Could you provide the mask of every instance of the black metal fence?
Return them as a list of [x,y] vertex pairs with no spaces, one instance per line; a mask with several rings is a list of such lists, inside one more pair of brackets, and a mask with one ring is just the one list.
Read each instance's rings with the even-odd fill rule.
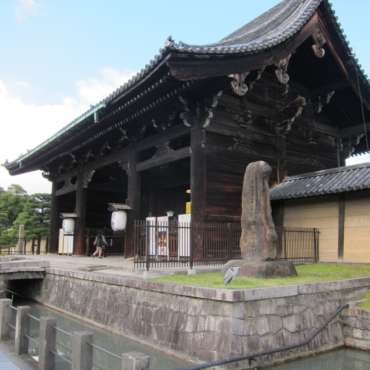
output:
[[[134,227],[134,264],[136,269],[151,269],[191,267],[195,265],[211,265],[220,266],[231,259],[240,258],[239,242],[241,233],[240,223],[206,223],[195,225],[175,221],[159,222],[154,220],[150,222],[146,221],[136,221]],[[319,257],[319,233],[317,229],[293,229],[286,228],[278,230],[279,242],[279,258],[292,261],[296,263],[317,262]]]

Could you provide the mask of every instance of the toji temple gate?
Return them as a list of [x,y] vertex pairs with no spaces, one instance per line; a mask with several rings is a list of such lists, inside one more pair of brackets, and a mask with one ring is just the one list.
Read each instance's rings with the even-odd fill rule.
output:
[[[191,45],[169,39],[159,53],[131,80],[37,147],[13,161],[5,164],[10,174],[15,175],[40,169],[52,183],[52,204],[50,238],[50,252],[57,252],[62,213],[74,213],[76,218],[73,254],[83,255],[87,253],[87,230],[110,227],[109,203],[126,204],[129,208],[125,242],[117,248],[125,256],[133,256],[134,221],[164,215],[170,210],[175,216],[191,214],[191,225],[207,222],[238,222],[240,218],[240,202],[243,173],[246,165],[253,160],[266,160],[274,169],[274,183],[281,182],[285,176],[343,165],[347,156],[368,150],[370,91],[368,79],[354,56],[331,6],[327,0],[286,0],[218,42],[206,45]],[[193,232],[194,254],[201,249],[202,240]]]

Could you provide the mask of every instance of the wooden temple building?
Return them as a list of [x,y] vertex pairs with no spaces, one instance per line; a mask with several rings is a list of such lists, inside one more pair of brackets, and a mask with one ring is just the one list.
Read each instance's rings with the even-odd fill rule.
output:
[[[341,166],[349,155],[368,150],[368,135],[370,116],[370,89],[367,77],[353,54],[332,7],[327,0],[284,0],[276,6],[218,42],[205,45],[192,45],[168,39],[158,55],[127,83],[34,149],[5,165],[12,175],[41,169],[52,184],[52,201],[50,250],[56,252],[62,212],[73,212],[77,215],[74,246],[74,254],[86,254],[86,233],[88,229],[108,227],[110,222],[108,203],[124,203],[129,206],[125,245],[121,252],[128,256],[133,254],[133,221],[152,216],[161,216],[171,209],[175,216],[186,213],[186,203],[191,201],[191,225],[207,222],[240,222],[242,179],[246,165],[255,160],[266,160],[274,168],[273,183],[279,183],[287,176]],[[194,235],[195,255],[203,242]]]

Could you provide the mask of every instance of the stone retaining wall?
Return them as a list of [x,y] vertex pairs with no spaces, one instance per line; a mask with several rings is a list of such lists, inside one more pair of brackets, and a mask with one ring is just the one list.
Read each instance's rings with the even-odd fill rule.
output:
[[[203,360],[211,360],[220,359],[274,349],[278,347],[295,344],[308,338],[315,328],[319,328],[341,305],[359,297],[370,287],[370,278],[308,285],[235,290],[192,287],[182,287],[171,284],[156,283],[139,279],[132,279],[99,273],[70,272],[53,269],[48,269],[44,280],[39,282],[14,282],[13,288],[42,303],[98,324],[111,330],[141,339],[155,346],[181,355]],[[279,360],[342,346],[345,342],[341,322],[338,318],[310,344],[295,351],[285,352],[268,358],[267,362]]]
[[370,313],[367,311],[360,308],[355,307],[351,307],[350,309],[344,311],[342,315],[343,323],[343,329],[345,338],[345,342],[346,346],[352,347],[364,350],[370,350]]

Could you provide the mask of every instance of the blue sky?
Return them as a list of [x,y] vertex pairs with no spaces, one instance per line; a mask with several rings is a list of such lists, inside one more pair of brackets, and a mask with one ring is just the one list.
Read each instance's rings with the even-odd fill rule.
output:
[[[174,1],[166,0],[147,1],[101,0],[0,0],[1,57],[0,62],[0,107],[8,106],[7,122],[0,120],[2,128],[10,125],[6,136],[1,135],[0,150],[0,161],[11,159],[40,142],[102,96],[108,93],[149,61],[163,44],[168,35],[172,35],[175,40],[200,44],[216,41],[279,2],[275,0],[233,0],[229,1],[201,0]],[[333,5],[353,48],[365,70],[370,72],[369,29],[370,0],[334,0]],[[9,178],[3,169],[0,174],[0,186],[6,186],[11,182],[19,182],[31,191],[47,190],[49,185],[39,176]],[[21,130],[25,139],[17,145],[13,143]],[[9,105],[19,113],[23,108],[25,114],[12,117]]]

